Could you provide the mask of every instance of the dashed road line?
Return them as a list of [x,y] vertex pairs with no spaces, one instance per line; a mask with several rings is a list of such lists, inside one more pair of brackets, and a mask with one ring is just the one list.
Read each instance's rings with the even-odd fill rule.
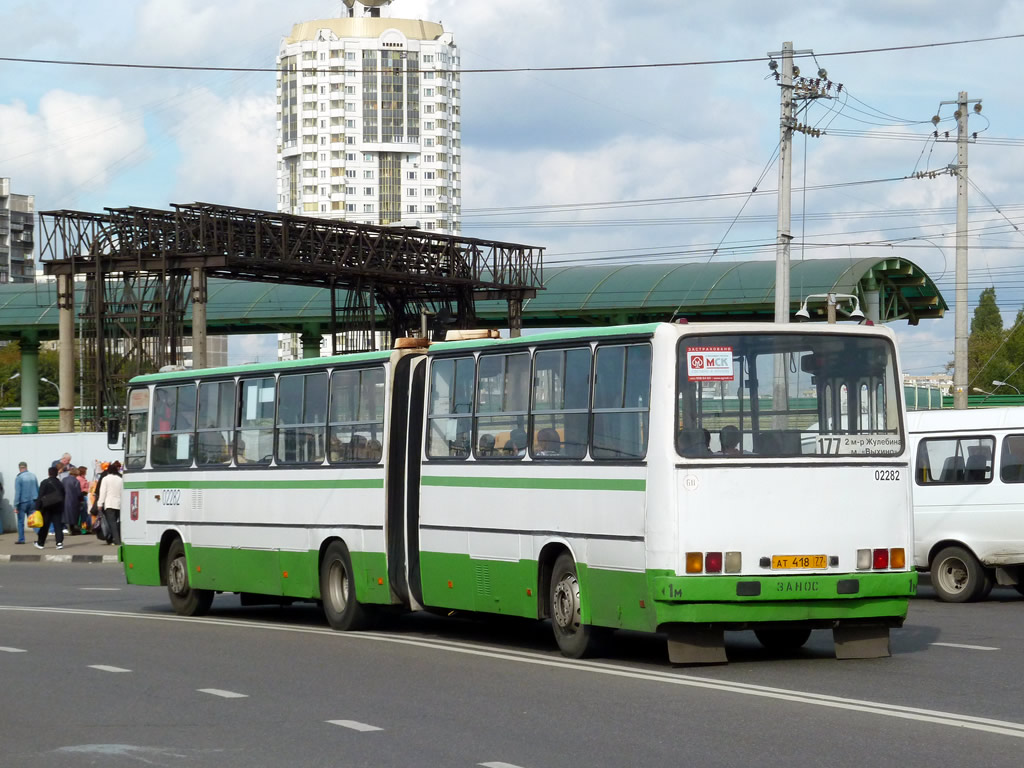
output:
[[121,588],[117,587],[80,587],[79,589],[82,591],[121,591]]
[[16,648],[12,647],[0,647],[0,652],[15,653],[23,653],[27,652],[27,649]]
[[366,732],[379,731],[383,730],[382,728],[357,721],[347,720],[329,720],[325,722],[361,732]]
[[124,673],[131,672],[131,670],[123,668],[113,666],[105,665],[88,665],[90,668],[102,671],[117,673]]
[[311,634],[334,637],[338,643],[384,643],[545,667],[583,674],[600,675],[790,702],[803,707],[814,706],[932,724],[948,728],[962,728],[1024,739],[1024,723],[1015,722],[938,710],[816,693],[807,691],[720,680],[666,670],[651,670],[614,664],[560,658],[535,652],[504,649],[453,641],[397,636],[372,632],[342,633],[326,628],[303,627],[246,620],[207,617],[199,618],[105,610],[30,606],[0,605],[0,612],[17,612],[114,618],[124,620],[188,623],[295,634]]
[[976,645],[939,642],[938,642],[934,642],[930,645],[962,649],[985,651],[996,651],[1001,649],[997,647],[993,647]]
[[249,695],[240,693],[220,689],[208,688],[196,689],[201,692],[224,698],[247,698]]
[[483,768],[521,768],[513,764],[502,762],[486,762],[486,763],[477,764]]

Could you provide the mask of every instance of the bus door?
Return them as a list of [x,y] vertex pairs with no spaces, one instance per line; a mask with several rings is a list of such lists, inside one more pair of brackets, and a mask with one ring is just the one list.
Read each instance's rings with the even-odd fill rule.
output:
[[393,598],[415,609],[422,607],[419,560],[419,499],[420,461],[423,426],[425,377],[425,355],[396,352],[393,358],[393,374],[386,487],[386,537],[388,572]]

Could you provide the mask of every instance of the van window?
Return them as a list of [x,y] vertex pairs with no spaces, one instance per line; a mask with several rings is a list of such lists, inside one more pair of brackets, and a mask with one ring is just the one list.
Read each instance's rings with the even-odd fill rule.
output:
[[991,437],[950,437],[925,439],[919,444],[916,460],[915,479],[918,485],[949,484],[981,484],[991,482],[995,439]]
[[1024,482],[1024,434],[1012,434],[1006,436],[1003,440],[1000,462],[1000,479],[1007,483],[1017,483]]

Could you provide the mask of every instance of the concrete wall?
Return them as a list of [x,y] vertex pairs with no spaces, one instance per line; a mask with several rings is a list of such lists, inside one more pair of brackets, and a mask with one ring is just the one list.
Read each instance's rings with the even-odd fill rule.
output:
[[16,531],[16,520],[12,504],[14,496],[14,483],[20,461],[26,461],[30,471],[34,473],[39,481],[46,477],[50,464],[66,452],[71,454],[74,466],[88,466],[91,480],[98,462],[119,460],[123,462],[123,452],[122,448],[108,449],[105,433],[59,433],[53,434],[19,435],[0,435],[0,476],[4,486],[3,496],[0,500],[0,526],[3,532]]

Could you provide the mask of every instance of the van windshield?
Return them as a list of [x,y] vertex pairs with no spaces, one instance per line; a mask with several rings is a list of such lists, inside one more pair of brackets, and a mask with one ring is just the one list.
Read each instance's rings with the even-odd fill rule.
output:
[[681,456],[763,457],[868,455],[889,456],[902,453],[904,446],[893,347],[885,338],[835,334],[752,333],[739,335],[711,334],[682,337],[678,346],[676,448]]

